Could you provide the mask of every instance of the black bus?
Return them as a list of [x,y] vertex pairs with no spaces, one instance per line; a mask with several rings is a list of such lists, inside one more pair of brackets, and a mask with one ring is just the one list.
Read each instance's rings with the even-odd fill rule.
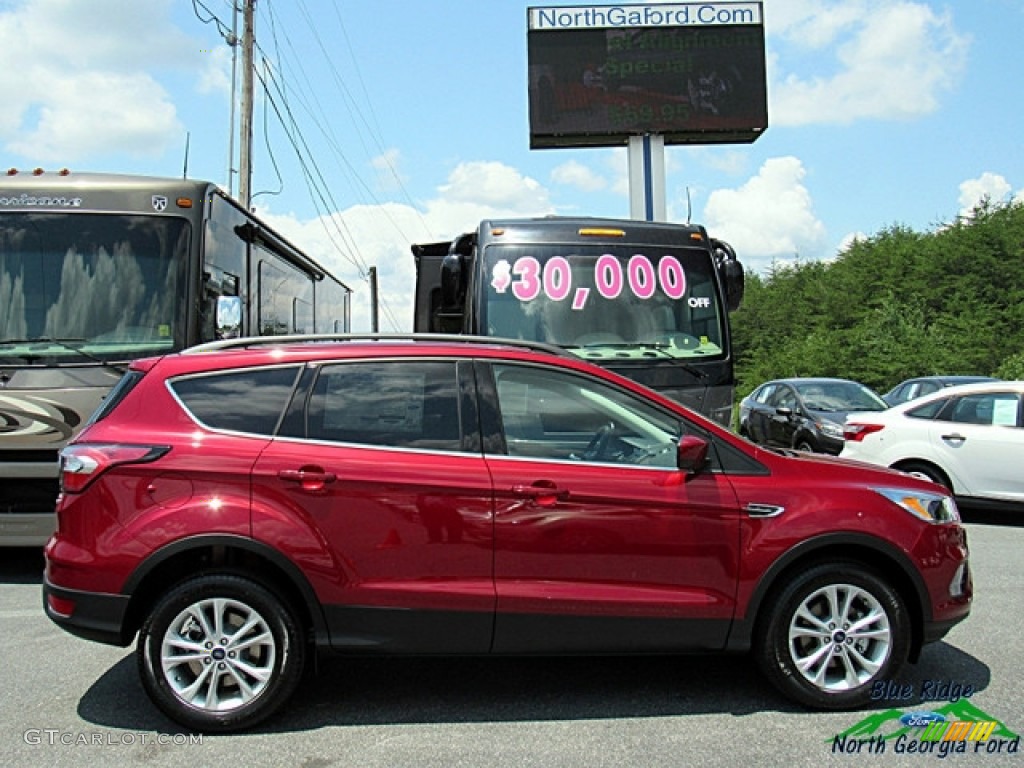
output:
[[710,237],[703,227],[631,220],[549,217],[532,219],[484,220],[477,229],[450,241],[412,245],[417,268],[414,326],[416,332],[447,332],[539,341],[555,344],[649,386],[726,425],[730,423],[735,379],[728,312],[738,307],[743,295],[743,270],[730,245]]

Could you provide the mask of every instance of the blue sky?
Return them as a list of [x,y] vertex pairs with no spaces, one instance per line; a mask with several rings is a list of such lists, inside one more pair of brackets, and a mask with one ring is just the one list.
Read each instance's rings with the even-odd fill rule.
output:
[[[411,330],[412,243],[448,237],[472,228],[482,216],[565,214],[629,217],[627,159],[623,148],[529,150],[526,48],[527,7],[562,4],[512,0],[258,0],[256,17],[257,63],[253,204],[273,225],[354,287],[353,329],[369,329],[366,269],[378,267],[383,331]],[[833,258],[852,238],[898,224],[929,232],[966,213],[984,196],[1000,201],[1024,196],[1024,59],[1019,54],[1024,26],[1024,0],[764,0],[769,128],[754,144],[669,147],[666,152],[666,201],[669,221],[685,221],[690,195],[693,220],[734,245],[746,267],[762,271],[774,261]],[[232,24],[231,0],[0,0],[0,156],[5,167],[182,175],[188,141],[188,175],[229,185],[231,50],[222,35]]]

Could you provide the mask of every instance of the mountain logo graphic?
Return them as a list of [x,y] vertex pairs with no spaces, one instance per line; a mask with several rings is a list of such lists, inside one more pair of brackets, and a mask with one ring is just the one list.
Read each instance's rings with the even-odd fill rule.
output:
[[[1010,740],[1019,738],[1019,734],[1007,727],[1004,723],[989,715],[966,699],[961,699],[926,712],[920,711],[907,712],[897,709],[889,709],[872,714],[836,735],[837,739],[849,739],[872,738],[887,741],[905,737],[926,737],[930,740],[970,738],[972,733],[978,734],[976,738],[986,740],[993,737]],[[825,741],[833,741],[832,737]]]

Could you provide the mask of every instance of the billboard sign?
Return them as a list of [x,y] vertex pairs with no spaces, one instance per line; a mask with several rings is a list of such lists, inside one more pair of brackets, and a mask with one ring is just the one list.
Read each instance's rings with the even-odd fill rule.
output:
[[624,145],[632,135],[661,134],[667,144],[750,143],[768,127],[762,2],[722,2],[718,3],[651,3],[635,5],[536,7],[528,8],[528,44],[530,148]]

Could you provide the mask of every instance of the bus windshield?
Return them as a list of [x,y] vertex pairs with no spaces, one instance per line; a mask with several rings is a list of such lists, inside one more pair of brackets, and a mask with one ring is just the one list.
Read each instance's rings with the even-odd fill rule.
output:
[[184,286],[191,227],[185,219],[137,215],[48,212],[0,212],[0,361],[33,365],[126,360],[179,347],[185,336]]
[[715,284],[710,252],[696,248],[605,244],[543,245],[489,244],[484,250],[479,325],[490,336],[540,341],[560,345],[589,358],[608,355],[620,358],[719,358],[726,354],[723,327],[724,319]]

